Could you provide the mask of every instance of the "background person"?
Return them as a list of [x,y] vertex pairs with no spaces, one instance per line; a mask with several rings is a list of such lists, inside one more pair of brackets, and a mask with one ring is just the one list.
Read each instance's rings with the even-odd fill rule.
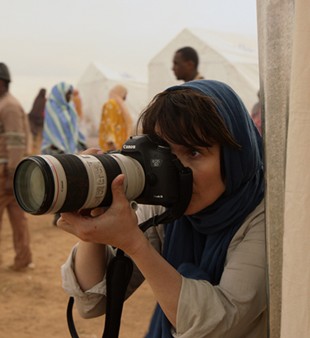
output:
[[129,112],[125,102],[127,95],[127,89],[122,85],[116,85],[110,90],[109,95],[108,101],[103,105],[99,130],[99,145],[101,149],[105,152],[112,150],[117,150],[121,149],[123,144],[127,141],[132,132],[133,124],[132,119]]
[[201,80],[173,87],[157,95],[140,117],[144,134],[159,136],[169,144],[173,153],[193,172],[193,191],[191,200],[183,216],[171,223],[164,226],[152,227],[143,235],[137,224],[160,212],[161,207],[140,205],[135,214],[124,194],[124,175],[117,176],[112,184],[113,204],[106,210],[94,209],[91,217],[76,213],[64,213],[58,223],[60,228],[79,237],[81,241],[74,248],[68,260],[62,268],[63,286],[67,292],[75,297],[81,315],[88,318],[105,312],[105,269],[114,252],[111,246],[120,248],[135,262],[136,268],[129,288],[132,292],[145,278],[150,286],[158,303],[152,319],[147,337],[170,337],[175,336],[212,338],[216,337],[245,338],[267,338],[266,313],[266,280],[264,202],[264,183],[262,157],[262,140],[246,108],[234,91],[222,82]]
[[173,67],[172,69],[174,73],[177,80],[182,80],[186,82],[194,80],[203,79],[203,77],[199,74],[198,70],[199,62],[199,57],[197,52],[194,48],[190,47],[184,47],[177,50],[174,55],[173,60]]
[[13,234],[13,241],[15,253],[14,264],[10,267],[14,270],[19,271],[33,266],[32,259],[32,254],[30,246],[30,237],[28,227],[28,222],[24,212],[17,203],[13,191],[13,180],[15,168],[24,156],[28,155],[28,144],[30,137],[30,131],[27,116],[17,99],[9,92],[9,87],[11,78],[9,70],[5,63],[0,63],[0,231],[2,227],[3,217],[5,209],[7,211]]
[[73,90],[72,101],[73,103],[78,116],[80,120],[82,120],[84,115],[82,107],[82,100],[79,91],[76,89]]
[[33,149],[32,153],[35,154],[39,154],[41,151],[42,136],[44,121],[44,113],[46,101],[46,90],[45,88],[41,88],[38,93],[33,103],[32,109],[31,110],[28,115],[29,122],[32,135],[33,145]]
[[260,91],[258,91],[257,94],[258,98],[258,102],[255,103],[251,111],[251,116],[255,124],[261,135],[262,135],[262,112],[260,98]]
[[45,110],[45,116],[43,132],[43,140],[41,150],[42,154],[49,154],[53,155],[67,153],[74,154],[86,148],[86,140],[79,128],[77,112],[71,102],[74,86],[64,82],[60,82],[53,87],[46,103]]
[[[41,153],[46,155],[75,154],[86,149],[86,141],[84,136],[79,127],[79,121],[77,113],[71,101],[74,89],[73,86],[65,82],[60,82],[53,87],[46,103],[45,108],[45,114],[43,132],[43,139],[41,149]],[[60,214],[56,213],[52,224],[55,226]]]

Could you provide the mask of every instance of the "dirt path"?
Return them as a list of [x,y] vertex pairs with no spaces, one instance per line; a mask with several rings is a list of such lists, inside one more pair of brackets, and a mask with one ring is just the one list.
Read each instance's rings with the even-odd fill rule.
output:
[[[72,246],[76,242],[75,238],[51,225],[52,221],[52,215],[36,216],[28,215],[29,221],[35,269],[24,272],[13,272],[6,267],[13,262],[13,254],[11,229],[5,214],[2,231],[0,253],[2,257],[2,263],[0,267],[0,338],[70,338],[66,320],[66,310],[68,298],[61,286],[60,267],[65,260]],[[148,286],[145,282],[140,288],[124,305],[121,328],[120,338],[138,338],[143,336],[148,325],[150,316],[154,306],[154,299]],[[74,310],[75,323],[80,338],[98,338],[102,337],[104,322],[104,317],[86,320],[80,318]]]

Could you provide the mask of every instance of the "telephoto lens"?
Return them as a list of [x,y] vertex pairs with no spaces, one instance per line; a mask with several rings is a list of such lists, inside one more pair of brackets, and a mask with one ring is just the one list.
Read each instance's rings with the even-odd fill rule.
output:
[[94,208],[98,206],[109,206],[112,201],[111,184],[114,178],[121,173],[125,174],[125,193],[128,200],[133,200],[142,193],[145,183],[145,178],[144,171],[141,165],[137,160],[119,153],[95,155],[74,155],[70,154],[56,155],[45,155],[31,156],[21,161],[16,169],[14,179],[14,191],[17,201],[23,210],[31,214],[38,215],[48,213],[55,213]]
[[192,185],[192,173],[189,168],[185,168],[173,153],[167,143],[155,135],[140,135],[130,137],[123,146],[121,151],[110,152],[105,154],[89,155],[84,154],[78,155],[69,154],[55,155],[43,155],[31,156],[21,161],[16,169],[14,177],[14,191],[16,199],[22,209],[28,213],[38,215],[49,213],[56,213],[89,209],[101,206],[110,206],[112,202],[111,184],[115,177],[121,174],[125,174],[124,191],[127,199],[142,204],[161,205],[167,208],[174,208],[181,204],[188,203],[191,197]]

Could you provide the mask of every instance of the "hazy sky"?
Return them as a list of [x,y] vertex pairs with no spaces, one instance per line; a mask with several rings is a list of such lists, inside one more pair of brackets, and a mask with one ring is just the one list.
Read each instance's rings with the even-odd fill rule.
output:
[[223,31],[231,31],[256,36],[256,0],[110,0],[0,0],[0,61],[7,63],[13,75],[12,91],[20,100],[27,110],[40,87],[45,87],[49,90],[52,85],[59,81],[69,81],[75,84],[91,62],[98,62],[118,71],[127,71],[136,77],[147,78],[147,66],[150,60],[178,34],[185,28],[202,28]]

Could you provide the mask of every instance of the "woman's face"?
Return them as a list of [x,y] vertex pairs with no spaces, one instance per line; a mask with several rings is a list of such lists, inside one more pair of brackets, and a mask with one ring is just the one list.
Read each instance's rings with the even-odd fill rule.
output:
[[186,215],[194,214],[215,202],[222,194],[225,190],[225,185],[221,177],[220,158],[220,149],[219,145],[215,145],[209,148],[204,147],[190,148],[180,145],[172,144],[168,142],[172,151],[179,159],[185,167],[189,167],[193,173],[193,191],[191,200],[188,207],[185,212]]

